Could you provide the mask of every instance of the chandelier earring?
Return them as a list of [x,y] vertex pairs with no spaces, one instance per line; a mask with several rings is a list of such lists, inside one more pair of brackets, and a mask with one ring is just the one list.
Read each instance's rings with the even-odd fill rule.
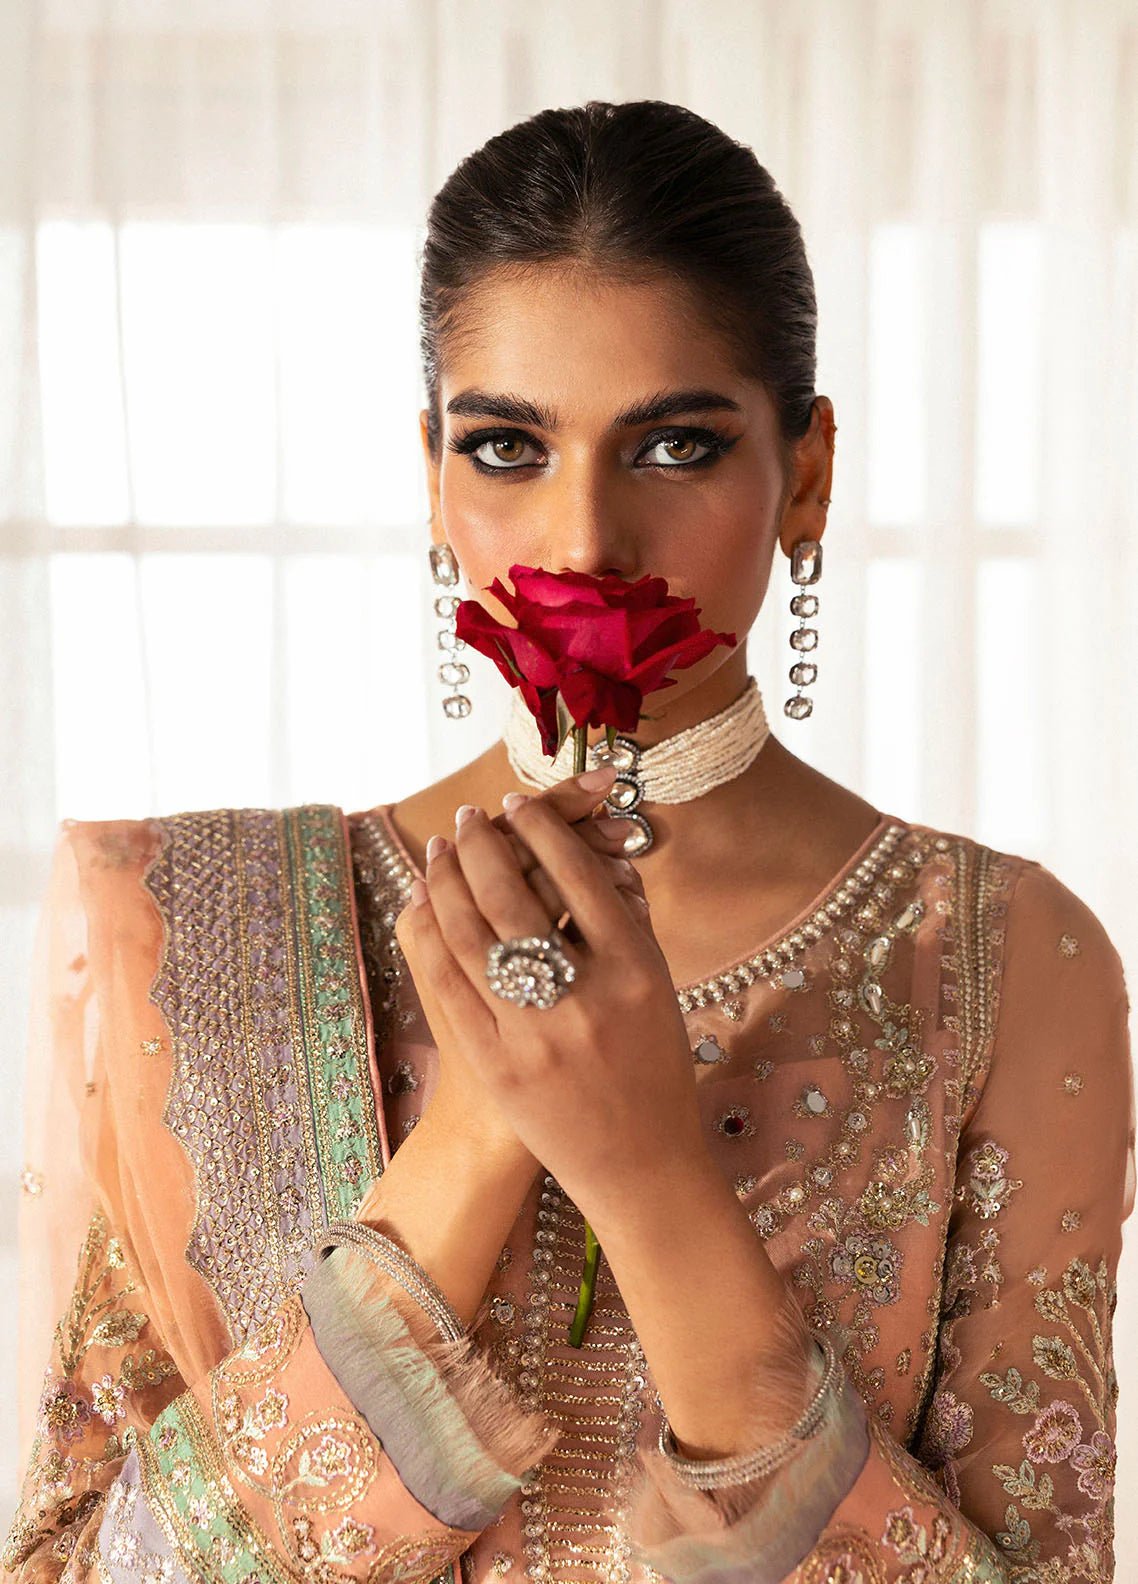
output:
[[[472,706],[470,698],[459,689],[470,680],[470,668],[455,656],[466,647],[465,641],[456,637],[455,616],[460,600],[456,594],[444,593],[435,596],[433,602],[434,614],[442,620],[437,633],[437,646],[443,657],[437,671],[439,681],[449,690],[442,700],[442,707],[447,719],[461,719],[471,714]],[[450,544],[444,540],[441,545],[430,543],[429,556],[432,579],[436,586],[445,589],[455,589],[459,581],[459,567]]]
[[[799,626],[790,634],[789,643],[798,654],[815,650],[818,639],[817,627],[807,625],[807,619],[816,616],[819,606],[818,595],[799,591],[790,599],[790,612],[799,618]],[[820,540],[804,539],[795,544],[792,552],[791,579],[801,590],[819,581],[822,568],[822,544]],[[803,719],[810,715],[813,707],[812,699],[802,694],[802,689],[816,681],[817,667],[814,662],[799,659],[790,667],[789,678],[798,691],[784,702],[784,712],[793,719]],[[824,508],[830,504],[829,498],[818,501]]]
[[[799,591],[790,599],[790,612],[799,618],[799,625],[790,635],[789,644],[798,653],[813,651],[817,647],[818,633],[816,628],[806,625],[807,619],[816,616],[819,606],[817,595]],[[800,589],[817,583],[822,569],[822,545],[820,540],[806,539],[795,544],[792,551],[791,578]],[[784,702],[784,712],[793,719],[804,719],[812,713],[813,700],[802,693],[802,688],[813,684],[817,675],[817,665],[810,661],[796,660],[789,672],[789,678],[798,691]],[[825,511],[831,503],[831,498],[818,499],[818,503]],[[833,438],[838,427],[835,422],[831,439],[831,455],[836,444]]]

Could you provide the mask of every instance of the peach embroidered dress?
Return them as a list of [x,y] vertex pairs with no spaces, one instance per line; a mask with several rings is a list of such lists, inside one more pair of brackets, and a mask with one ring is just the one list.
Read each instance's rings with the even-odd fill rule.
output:
[[701,985],[678,987],[710,1148],[812,1325],[840,1342],[842,1431],[806,1482],[803,1453],[751,1485],[704,1492],[683,1484],[657,1446],[661,1409],[649,1367],[607,1266],[582,1348],[567,1345],[583,1253],[582,1214],[548,1174],[536,1178],[467,1335],[447,1341],[406,1290],[350,1242],[314,1258],[322,1228],[349,1218],[431,1099],[438,1058],[392,928],[414,872],[385,806],[361,814],[313,804],[290,810],[226,810],[62,827],[44,923],[30,1058],[21,1233],[23,1495],[0,1558],[4,1578],[129,1584],[480,1581],[862,1584],[1113,1579],[1114,1443],[1118,1393],[1111,1339],[1122,1228],[1135,1197],[1134,1093],[1122,962],[1095,914],[1040,863],[887,815],[804,913],[748,958]]

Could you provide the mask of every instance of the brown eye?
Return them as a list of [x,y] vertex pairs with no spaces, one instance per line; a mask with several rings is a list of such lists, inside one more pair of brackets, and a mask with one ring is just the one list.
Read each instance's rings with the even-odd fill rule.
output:
[[[706,460],[711,460],[719,448],[714,442],[714,437],[710,440],[697,433],[663,435],[654,441],[643,455],[655,466],[664,467],[697,466]],[[651,461],[654,453],[663,460]]]
[[533,460],[532,456],[527,457],[525,453],[534,449],[534,443],[525,435],[519,432],[502,432],[494,434],[471,435],[458,442],[456,449],[469,453],[474,464],[484,472],[496,471],[503,472],[530,465]]

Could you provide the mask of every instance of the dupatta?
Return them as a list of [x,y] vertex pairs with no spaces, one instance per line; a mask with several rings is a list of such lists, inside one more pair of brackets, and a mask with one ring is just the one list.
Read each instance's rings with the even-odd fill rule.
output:
[[193,1379],[265,1322],[312,1268],[311,1245],[329,1221],[350,1218],[366,1187],[390,1161],[358,930],[346,817],[332,804],[282,809],[222,809],[143,821],[65,822],[61,828],[36,944],[26,1107],[25,1168],[20,1208],[19,1437],[29,1444],[49,1342],[75,1282],[75,1256],[99,1193],[109,1223],[124,1230],[138,1255],[159,1328],[182,1375]]

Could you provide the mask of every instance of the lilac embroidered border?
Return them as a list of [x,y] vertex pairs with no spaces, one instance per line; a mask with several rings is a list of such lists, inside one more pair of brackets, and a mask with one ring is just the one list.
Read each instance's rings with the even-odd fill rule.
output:
[[[184,1146],[194,1168],[197,1206],[185,1258],[213,1288],[236,1346],[265,1321],[311,1269],[311,1243],[326,1221],[325,1192],[334,1216],[345,1214],[345,1198],[375,1173],[380,1148],[368,1076],[365,1020],[346,890],[352,879],[338,809],[315,805],[299,810],[224,810],[188,813],[159,820],[164,843],[144,879],[163,917],[166,938],[162,961],[150,993],[171,1031],[173,1068],[162,1119]],[[328,1096],[329,1080],[345,1111],[333,1136],[314,1096]]]

